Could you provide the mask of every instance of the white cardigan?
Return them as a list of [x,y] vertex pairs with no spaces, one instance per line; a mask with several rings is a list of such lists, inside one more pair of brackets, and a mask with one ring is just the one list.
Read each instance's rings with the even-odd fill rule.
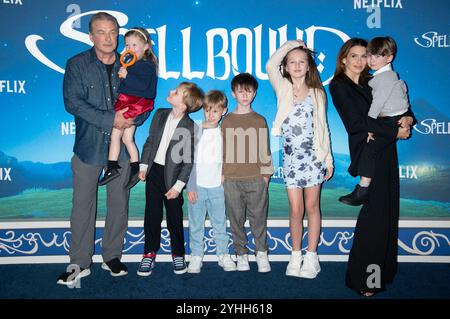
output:
[[[293,108],[294,103],[293,96],[293,85],[288,79],[282,76],[279,67],[283,59],[290,50],[300,46],[299,41],[293,40],[285,43],[271,56],[266,65],[266,70],[268,74],[269,80],[277,96],[277,113],[273,124],[271,134],[280,137],[282,124]],[[333,159],[331,151],[329,133],[326,117],[326,97],[323,91],[315,89],[310,89],[309,94],[312,98],[314,109],[313,113],[314,133],[314,137],[313,142],[317,158],[321,161],[325,161],[327,167],[333,167]]]

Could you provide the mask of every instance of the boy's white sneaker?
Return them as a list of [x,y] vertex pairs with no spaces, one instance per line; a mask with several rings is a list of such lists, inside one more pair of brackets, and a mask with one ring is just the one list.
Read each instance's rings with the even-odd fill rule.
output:
[[270,272],[271,270],[267,253],[267,251],[263,252],[262,251],[258,251],[256,254],[256,260],[258,267],[258,272]]
[[289,263],[286,270],[286,276],[289,276],[300,277],[300,273],[301,265],[303,260],[301,251],[292,251],[292,252]]
[[249,263],[248,260],[248,255],[246,254],[242,255],[238,255],[237,258],[237,270],[240,271],[249,271],[250,269]]
[[188,268],[188,273],[200,273],[202,266],[202,261],[203,257],[199,256],[191,256]]
[[312,279],[316,278],[316,277],[321,270],[318,256],[316,252],[311,252],[307,251],[303,259],[303,263],[300,270],[300,274],[299,277],[303,278]]
[[236,271],[237,268],[235,263],[231,258],[229,254],[224,254],[219,256],[218,257],[218,262],[219,266],[223,268],[223,270],[227,272],[230,271]]

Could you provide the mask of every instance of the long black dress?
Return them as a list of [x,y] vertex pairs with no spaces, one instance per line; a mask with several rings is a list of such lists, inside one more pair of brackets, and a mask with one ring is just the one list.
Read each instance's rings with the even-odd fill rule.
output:
[[[371,182],[368,202],[362,207],[357,220],[352,247],[350,252],[346,277],[346,285],[355,291],[376,292],[385,290],[385,284],[393,281],[397,268],[399,205],[399,184],[398,161],[396,143],[397,128],[382,121],[372,119],[367,115],[372,99],[371,90],[367,83],[360,85],[356,84],[345,75],[334,78],[329,87],[333,102],[343,122],[349,137],[349,146],[351,163],[348,172],[353,176],[357,175],[357,163],[360,158],[368,132],[373,132],[375,138],[382,138],[388,142],[386,147],[379,153],[374,164],[374,176]],[[373,277],[376,272],[380,274],[379,278]],[[407,115],[413,116],[411,112]]]

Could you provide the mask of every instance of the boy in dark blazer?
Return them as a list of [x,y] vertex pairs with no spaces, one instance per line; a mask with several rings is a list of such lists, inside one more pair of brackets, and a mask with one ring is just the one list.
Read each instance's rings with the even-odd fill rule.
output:
[[150,128],[149,135],[143,147],[139,178],[146,181],[146,202],[144,224],[145,241],[144,254],[137,273],[141,276],[146,276],[150,275],[155,262],[156,255],[160,247],[161,235],[161,223],[163,219],[163,203],[166,209],[167,226],[170,236],[174,270],[175,274],[182,274],[186,272],[183,224],[183,200],[182,191],[189,178],[192,169],[194,157],[194,123],[188,114],[202,108],[204,93],[195,83],[184,82],[168,94],[167,101],[172,107],[159,109],[155,112]]

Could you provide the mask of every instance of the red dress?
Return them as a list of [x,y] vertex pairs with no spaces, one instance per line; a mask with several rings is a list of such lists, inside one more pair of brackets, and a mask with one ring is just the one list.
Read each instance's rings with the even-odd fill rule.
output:
[[114,108],[116,112],[123,109],[128,107],[128,110],[122,115],[127,119],[136,117],[136,116],[148,111],[152,111],[154,107],[154,100],[127,94],[123,93],[120,93],[116,102]]
[[126,78],[122,79],[119,86],[119,95],[114,107],[116,112],[125,108],[129,109],[123,114],[126,119],[133,118],[145,112],[154,110],[154,99],[156,95],[156,83],[157,79],[156,66],[151,60],[139,60],[134,64],[127,68],[128,73]]

